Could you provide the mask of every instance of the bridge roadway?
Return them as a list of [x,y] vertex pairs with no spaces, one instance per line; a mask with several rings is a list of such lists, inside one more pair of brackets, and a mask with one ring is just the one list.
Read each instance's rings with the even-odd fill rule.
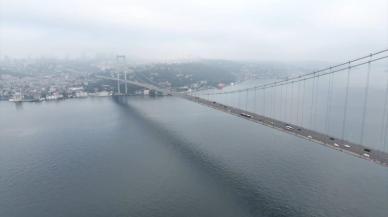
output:
[[[130,84],[144,88],[155,90],[163,93],[166,95],[171,95],[183,98],[193,102],[201,104],[217,110],[243,118],[247,120],[262,124],[263,125],[274,128],[293,135],[300,137],[325,146],[351,155],[374,162],[383,166],[388,167],[388,153],[373,149],[347,141],[328,136],[328,135],[321,133],[295,125],[247,111],[215,102],[182,93],[173,92],[169,90],[162,89],[150,84],[145,84],[141,82],[119,79],[120,82],[126,82]],[[97,76],[98,78],[112,80],[118,80],[116,78],[105,76]]]
[[154,90],[162,93],[166,95],[172,94],[173,93],[169,90],[162,89],[153,85],[149,84],[146,84],[141,82],[129,80],[119,79],[107,76],[98,75],[95,77],[102,79],[112,80],[116,81],[118,80],[123,83],[126,83],[137,86],[138,87],[145,88],[150,90]]
[[189,100],[212,108],[226,113],[230,114],[270,127],[283,131],[288,133],[311,141],[325,146],[342,152],[347,153],[360,158],[375,162],[376,163],[388,167],[388,153],[383,152],[378,150],[374,150],[370,148],[357,144],[347,141],[339,139],[308,129],[292,124],[281,121],[244,110],[201,98],[188,95],[182,95],[178,95]]

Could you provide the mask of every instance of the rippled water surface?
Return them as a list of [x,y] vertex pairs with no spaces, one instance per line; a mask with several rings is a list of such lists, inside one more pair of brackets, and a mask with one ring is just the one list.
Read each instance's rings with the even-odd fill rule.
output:
[[231,116],[181,99],[170,97],[158,98],[128,97],[119,99],[107,98],[95,98],[31,104],[26,103],[18,106],[8,102],[0,102],[0,216],[8,217],[101,216],[256,216],[322,216],[361,216],[388,217],[388,169],[383,167],[272,129]]

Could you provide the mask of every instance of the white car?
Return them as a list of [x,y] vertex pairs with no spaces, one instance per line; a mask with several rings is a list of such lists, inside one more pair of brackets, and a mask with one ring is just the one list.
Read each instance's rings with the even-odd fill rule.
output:
[[310,139],[312,139],[312,136],[310,135],[306,136]]
[[352,146],[346,144],[345,146],[344,144],[344,147],[349,148]]
[[366,153],[364,153],[363,156],[368,157],[370,157],[370,155]]
[[240,117],[241,116],[248,118],[252,118],[252,116],[248,114],[244,113],[240,113]]
[[291,127],[293,126],[287,125],[284,127],[288,130],[293,130],[295,128]]
[[340,146],[336,143],[334,143],[335,148],[336,147],[338,147]]

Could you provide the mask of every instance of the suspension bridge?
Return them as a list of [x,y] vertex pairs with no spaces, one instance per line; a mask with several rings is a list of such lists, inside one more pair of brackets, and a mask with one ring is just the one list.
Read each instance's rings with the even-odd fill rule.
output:
[[294,135],[345,153],[388,167],[388,70],[388,65],[383,65],[388,58],[388,49],[387,49],[309,73],[302,74],[243,88],[234,89],[232,87],[221,90],[205,90],[192,92],[180,93],[160,88],[154,85],[138,81],[127,80],[125,75],[124,79],[106,76],[98,76],[103,79],[117,80],[119,88],[120,83],[129,84],[161,92],[167,95],[174,95],[208,107]]

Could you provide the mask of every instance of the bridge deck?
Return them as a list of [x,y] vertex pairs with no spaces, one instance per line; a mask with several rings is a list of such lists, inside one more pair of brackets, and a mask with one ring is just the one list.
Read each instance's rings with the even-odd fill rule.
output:
[[350,154],[357,157],[371,161],[384,166],[388,167],[388,153],[376,150],[357,144],[347,141],[339,139],[308,129],[271,118],[237,108],[229,106],[197,97],[186,95],[180,96],[191,101],[213,108],[226,113],[230,114],[258,123],[268,126],[314,142],[339,151]]

